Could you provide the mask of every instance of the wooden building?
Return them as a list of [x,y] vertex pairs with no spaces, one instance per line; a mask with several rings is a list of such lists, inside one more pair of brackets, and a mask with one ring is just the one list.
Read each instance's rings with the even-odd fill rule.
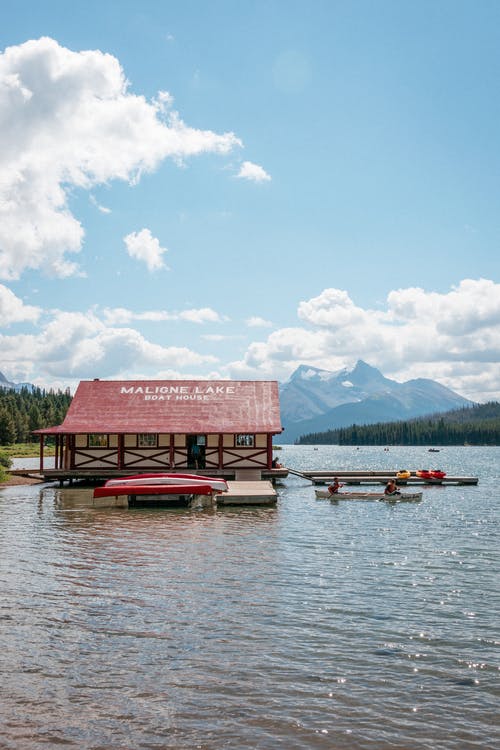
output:
[[[281,433],[278,386],[276,381],[109,381],[97,380],[80,382],[64,421],[61,425],[36,431],[40,438],[40,472],[48,478],[102,477],[145,472],[194,470],[231,477],[259,478],[272,472],[272,436]],[[54,469],[44,468],[44,444],[46,435],[54,438],[56,451]]]

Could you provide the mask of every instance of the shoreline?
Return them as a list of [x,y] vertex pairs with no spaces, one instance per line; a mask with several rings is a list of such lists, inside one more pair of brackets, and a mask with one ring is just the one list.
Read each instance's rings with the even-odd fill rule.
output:
[[0,490],[4,487],[40,484],[44,483],[44,480],[35,478],[9,475],[6,481],[0,482]]

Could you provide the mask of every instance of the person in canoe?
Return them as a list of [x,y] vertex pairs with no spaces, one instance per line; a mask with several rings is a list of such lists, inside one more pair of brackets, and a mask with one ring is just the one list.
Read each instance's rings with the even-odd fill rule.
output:
[[387,483],[384,491],[384,495],[391,496],[396,495],[400,495],[400,493],[395,481],[391,478]]
[[327,487],[330,494],[337,494],[339,490],[343,485],[339,483],[338,478],[339,477],[334,477],[333,483]]

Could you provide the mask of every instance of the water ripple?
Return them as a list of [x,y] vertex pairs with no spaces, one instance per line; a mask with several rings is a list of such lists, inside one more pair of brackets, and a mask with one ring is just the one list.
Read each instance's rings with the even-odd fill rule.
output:
[[[421,504],[389,506],[378,503],[319,503],[309,483],[292,477],[279,487],[279,506],[269,509],[224,509],[204,512],[145,510],[63,510],[53,488],[16,487],[0,490],[0,713],[3,720],[0,748],[7,750],[34,750],[61,747],[95,750],[146,748],[181,750],[327,749],[483,750],[500,746],[496,715],[499,695],[498,638],[498,486],[495,471],[499,449],[447,449],[447,472],[479,474],[479,487],[430,488]],[[313,453],[308,447],[290,446],[283,450],[284,461],[298,468],[355,467],[415,466],[417,458],[406,449],[377,450],[324,447]]]

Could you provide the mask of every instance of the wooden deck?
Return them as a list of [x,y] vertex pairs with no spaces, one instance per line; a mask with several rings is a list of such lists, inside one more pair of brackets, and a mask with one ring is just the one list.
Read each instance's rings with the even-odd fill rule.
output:
[[350,485],[363,485],[385,484],[390,480],[396,480],[397,484],[402,486],[407,485],[478,485],[478,477],[457,476],[447,475],[441,479],[428,479],[417,476],[413,470],[411,476],[406,479],[401,479],[397,478],[397,471],[391,472],[386,470],[382,471],[331,471],[327,470],[321,471],[316,471],[305,471],[301,472],[302,476],[310,480],[314,485],[323,485],[330,484],[336,476],[341,484]]
[[229,492],[217,494],[216,499],[218,506],[238,505],[274,505],[277,501],[277,493],[270,481],[228,481]]
[[[8,472],[13,475],[44,479],[47,482],[59,482],[61,487],[66,482],[70,485],[76,482],[102,483],[112,478],[118,478],[145,472],[150,473],[163,473],[165,469],[158,470],[152,469],[141,469],[141,471],[135,471],[131,469],[109,469],[105,468],[79,469],[48,469],[44,468],[43,473],[36,469],[16,469]],[[229,480],[239,479],[244,480],[246,471],[250,475],[255,469],[221,469],[216,470],[212,469],[200,470],[188,469],[179,467],[177,472],[182,473],[199,474],[204,476],[219,477]],[[278,469],[267,469],[259,470],[259,480],[266,480],[272,481],[288,477],[288,471],[285,467]]]

